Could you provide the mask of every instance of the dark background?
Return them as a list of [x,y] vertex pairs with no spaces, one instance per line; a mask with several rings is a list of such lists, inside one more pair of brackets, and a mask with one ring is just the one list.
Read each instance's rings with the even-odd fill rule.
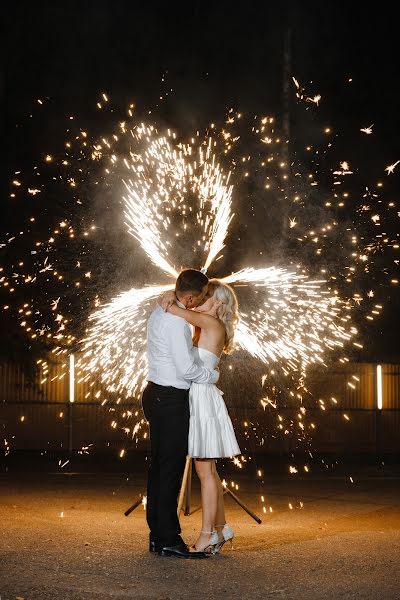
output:
[[[318,128],[310,112],[309,120],[298,120],[293,88],[291,94],[291,132],[293,149],[302,146],[306,135],[308,141],[319,140],[321,123],[333,123],[341,130],[341,147],[345,147],[347,131],[359,131],[359,127],[374,124],[373,153],[368,153],[348,134],[348,156],[357,158],[370,180],[385,179],[384,167],[400,158],[398,98],[397,29],[390,5],[374,6],[370,11],[361,3],[342,5],[332,2],[274,3],[142,3],[98,0],[83,2],[19,2],[3,4],[1,12],[3,50],[0,77],[2,159],[0,167],[1,235],[13,231],[30,208],[22,200],[10,201],[9,192],[13,171],[33,165],[44,148],[56,148],[64,139],[67,115],[72,114],[90,127],[94,105],[102,91],[106,91],[120,107],[134,101],[145,116],[150,107],[161,120],[185,133],[200,129],[231,106],[250,113],[282,114],[283,53],[285,35],[291,33],[291,72],[297,79],[322,96]],[[396,361],[400,356],[396,332],[399,295],[395,289],[388,287],[385,291],[385,309],[378,321],[368,327],[367,348],[358,359]],[[48,98],[51,106],[38,129],[30,115],[37,109],[36,98]],[[397,201],[399,169],[390,179],[392,199]]]

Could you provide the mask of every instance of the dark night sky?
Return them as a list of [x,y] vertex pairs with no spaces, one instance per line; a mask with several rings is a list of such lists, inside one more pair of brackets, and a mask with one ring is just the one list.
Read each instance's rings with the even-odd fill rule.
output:
[[[303,83],[313,81],[318,92],[329,101],[321,105],[321,121],[339,121],[343,129],[374,123],[380,134],[375,140],[376,152],[384,166],[400,158],[398,53],[396,23],[387,5],[373,5],[373,12],[367,11],[364,3],[311,2],[293,3],[184,3],[138,3],[127,1],[96,0],[83,2],[25,2],[3,3],[1,10],[3,52],[0,80],[2,148],[6,152],[1,165],[2,230],[16,219],[15,207],[8,198],[9,182],[14,169],[30,164],[58,137],[62,138],[56,115],[71,113],[87,120],[100,92],[107,91],[121,107],[133,99],[139,107],[155,106],[159,93],[172,86],[174,93],[157,111],[163,121],[186,132],[201,128],[231,105],[248,112],[280,113],[281,105],[283,42],[285,32],[290,26],[292,33],[292,74]],[[380,348],[390,348],[390,356],[400,356],[393,325],[399,305],[398,296],[393,293],[392,309],[386,312],[370,334],[378,337]],[[40,131],[31,126],[28,116],[35,98],[50,97],[56,108]],[[350,95],[344,82],[353,76],[354,82]],[[293,136],[302,136],[293,121]],[[163,73],[167,74],[168,87],[160,81]],[[373,168],[366,162],[365,169]]]
[[[161,89],[161,74],[168,71],[168,80],[176,91],[171,104],[164,108],[170,121],[179,120],[180,127],[205,122],[221,107],[234,105],[250,111],[269,110],[279,112],[281,100],[282,42],[285,29],[290,25],[293,32],[292,71],[300,81],[314,80],[322,95],[330,98],[330,111],[351,118],[374,117],[384,109],[386,116],[397,119],[398,89],[396,73],[396,30],[390,13],[370,14],[354,3],[342,8],[335,2],[305,2],[299,7],[288,2],[275,7],[270,3],[239,4],[213,3],[182,7],[177,3],[154,4],[99,0],[95,2],[15,2],[12,6],[3,4],[3,64],[0,84],[3,104],[2,125],[6,134],[30,107],[32,98],[49,95],[71,111],[82,114],[101,90],[107,88],[120,103],[135,98],[138,104],[154,103]],[[341,85],[349,74],[356,80],[354,104],[351,111]]]

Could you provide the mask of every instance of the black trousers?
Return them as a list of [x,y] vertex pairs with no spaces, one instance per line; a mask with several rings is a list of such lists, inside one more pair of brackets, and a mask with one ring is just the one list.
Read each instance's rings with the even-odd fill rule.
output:
[[189,417],[189,391],[175,388],[162,386],[149,382],[143,393],[142,403],[145,416],[150,425],[151,459],[148,472],[147,499],[147,520],[150,530],[150,538],[162,545],[175,545],[182,542],[180,525],[177,513],[177,502],[183,474],[188,447]]

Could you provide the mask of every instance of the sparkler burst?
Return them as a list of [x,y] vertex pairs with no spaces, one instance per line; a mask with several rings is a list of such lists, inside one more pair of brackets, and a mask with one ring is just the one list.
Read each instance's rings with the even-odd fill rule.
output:
[[[155,126],[135,122],[133,104],[128,109],[128,120],[120,122],[114,133],[95,137],[77,125],[69,129],[64,154],[44,152],[40,178],[36,167],[30,176],[17,170],[13,176],[10,195],[13,201],[23,194],[36,206],[18,233],[10,232],[0,245],[4,249],[24,247],[20,257],[0,267],[0,283],[8,296],[2,310],[15,316],[31,341],[45,340],[54,357],[64,362],[64,376],[68,368],[68,353],[81,349],[76,365],[79,381],[90,387],[84,399],[137,398],[146,379],[145,323],[158,295],[171,287],[181,267],[195,267],[235,287],[242,316],[235,335],[241,354],[264,368],[263,388],[273,387],[273,371],[282,373],[291,395],[302,401],[307,371],[325,364],[332,355],[346,362],[345,349],[360,347],[353,319],[373,321],[382,309],[377,281],[397,286],[399,235],[391,224],[398,213],[395,199],[385,203],[381,185],[369,182],[352,195],[351,184],[360,168],[344,151],[322,173],[320,165],[325,149],[306,145],[305,154],[315,157],[315,168],[295,158],[290,168],[283,149],[286,143],[277,132],[273,116],[247,117],[231,108],[224,123],[183,142],[173,131],[159,133]],[[112,287],[111,278],[122,255],[107,252],[110,222],[120,222],[116,237],[123,242],[123,256],[128,264],[147,261],[135,286],[129,290],[132,273]],[[65,198],[65,203],[44,235],[39,223],[46,216],[47,196]],[[321,98],[316,89],[308,92],[295,80],[296,96],[308,112],[317,110]],[[269,221],[279,213],[279,229],[269,247],[265,243]],[[260,405],[279,409],[279,396],[269,388]],[[126,429],[115,415],[113,423],[134,437],[140,429],[140,423]],[[48,362],[40,361],[42,383],[49,377]],[[97,108],[106,110],[111,98],[103,93]],[[395,179],[398,161],[385,169]],[[305,407],[301,405],[299,427],[304,430]],[[99,190],[107,198],[96,206]],[[371,134],[372,126],[357,130],[361,132]],[[246,256],[258,259],[249,267]],[[289,430],[279,419],[278,429]],[[282,243],[282,252],[270,250]],[[317,399],[324,411],[323,399]]]
[[[213,139],[209,138],[206,149],[200,148],[197,156],[193,157],[193,146],[180,144],[173,148],[170,140],[165,137],[154,137],[155,128],[142,125],[132,133],[138,144],[144,137],[148,145],[146,150],[139,154],[131,153],[130,163],[125,159],[124,164],[132,174],[125,184],[127,193],[124,212],[129,233],[135,237],[154,264],[170,275],[176,278],[178,274],[167,258],[175,236],[185,232],[194,220],[201,232],[197,245],[207,254],[203,268],[207,269],[223,248],[227,230],[232,218],[231,211],[232,186],[228,184],[230,173],[225,177],[212,152]],[[179,221],[174,225],[173,218],[174,211],[179,213]]]
[[[187,256],[185,265],[193,266],[193,259],[197,261],[196,268],[210,269],[223,248],[232,218],[231,209],[233,186],[228,184],[231,174],[225,176],[212,151],[213,141],[210,137],[197,154],[191,145],[172,145],[172,138],[158,137],[154,128],[141,125],[132,135],[138,145],[146,141],[143,151],[130,152],[131,161],[123,160],[124,167],[133,174],[125,183],[127,194],[123,197],[125,221],[129,231],[139,243],[151,261],[169,276],[176,278],[178,274],[174,252],[174,238],[177,233],[189,231],[197,256]],[[224,282],[237,286],[240,306],[240,286],[254,286],[257,291],[257,309],[247,313],[242,309],[241,320],[237,333],[237,341],[240,347],[265,363],[278,363],[285,373],[293,371],[304,377],[309,364],[323,363],[325,351],[343,347],[356,332],[355,327],[346,328],[349,315],[343,318],[342,311],[349,306],[324,287],[324,281],[309,280],[307,275],[274,267],[256,269],[249,267],[222,278]],[[84,343],[81,367],[91,373],[98,372],[102,383],[108,391],[132,397],[141,392],[146,378],[145,341],[144,331],[149,301],[170,286],[135,289],[120,295],[91,315],[91,327]],[[198,238],[193,238],[196,228],[200,232]]]

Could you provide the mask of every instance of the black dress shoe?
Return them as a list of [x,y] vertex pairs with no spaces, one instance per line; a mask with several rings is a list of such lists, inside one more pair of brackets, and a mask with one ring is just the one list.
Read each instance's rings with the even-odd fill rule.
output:
[[149,552],[154,553],[158,552],[158,546],[156,542],[157,541],[151,540],[149,542]]
[[177,544],[179,545],[165,546],[161,546],[158,550],[158,554],[161,556],[171,556],[179,558],[190,559],[197,559],[208,558],[207,554],[203,552],[190,552],[186,544]]

